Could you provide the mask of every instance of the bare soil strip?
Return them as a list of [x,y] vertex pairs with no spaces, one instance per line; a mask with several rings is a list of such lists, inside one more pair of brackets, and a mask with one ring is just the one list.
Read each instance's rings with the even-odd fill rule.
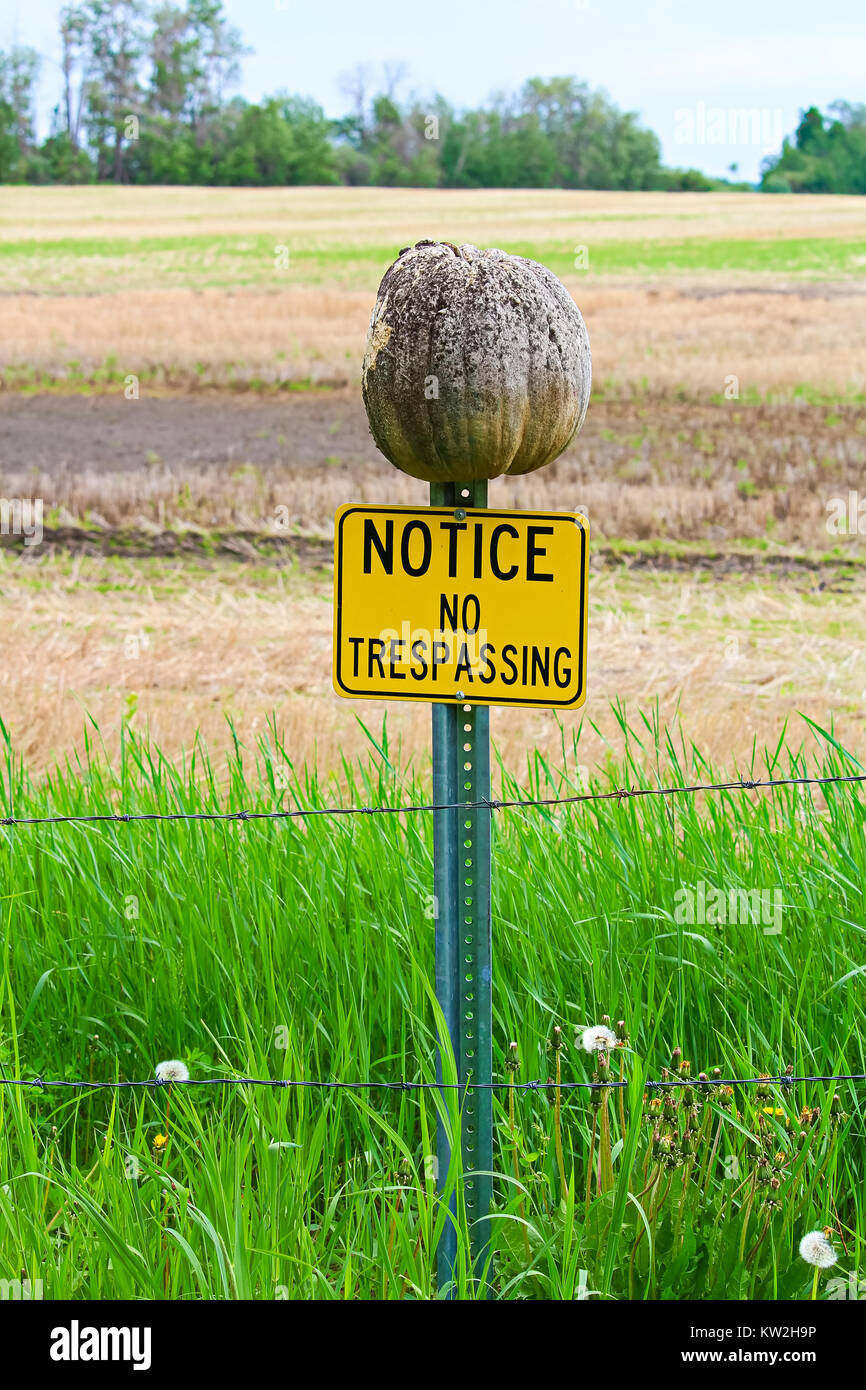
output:
[[[424,506],[428,499],[426,486],[395,471],[373,445],[356,389],[263,395],[208,394],[125,398],[120,393],[98,396],[0,396],[0,491],[4,497],[42,497],[49,543],[108,553],[210,552],[216,545],[245,556],[248,538],[259,553],[279,553],[282,543],[330,535],[335,507],[352,500]],[[849,524],[842,535],[830,524],[841,500],[862,493],[866,467],[866,406],[859,404],[704,402],[644,393],[625,400],[593,399],[583,431],[559,461],[533,475],[493,482],[490,501],[500,506],[588,511],[595,542],[691,543],[721,554],[744,542],[759,553],[798,552],[855,560],[866,555],[866,537]]]

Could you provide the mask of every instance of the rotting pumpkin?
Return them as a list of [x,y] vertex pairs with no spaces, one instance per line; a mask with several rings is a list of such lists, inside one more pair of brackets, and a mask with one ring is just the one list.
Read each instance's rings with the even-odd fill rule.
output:
[[567,290],[551,271],[534,261],[493,249],[423,240],[400,254],[382,279],[370,323],[362,374],[363,397],[374,442],[395,467],[410,475],[433,482],[472,481],[531,472],[554,460],[569,444],[583,423],[591,391],[591,353],[584,320]]

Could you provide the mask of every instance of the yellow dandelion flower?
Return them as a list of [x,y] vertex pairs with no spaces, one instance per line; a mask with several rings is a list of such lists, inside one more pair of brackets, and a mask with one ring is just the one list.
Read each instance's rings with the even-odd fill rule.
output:
[[164,1149],[168,1141],[168,1136],[163,1134],[157,1134],[154,1138],[153,1143],[155,1148],[160,1151]]

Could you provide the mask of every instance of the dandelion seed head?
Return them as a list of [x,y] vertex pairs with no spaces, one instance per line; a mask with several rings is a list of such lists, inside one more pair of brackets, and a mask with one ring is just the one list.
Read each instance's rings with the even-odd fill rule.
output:
[[588,1053],[610,1050],[616,1046],[617,1040],[613,1031],[605,1025],[597,1025],[585,1029],[581,1036],[581,1046]]
[[189,1080],[189,1071],[184,1063],[175,1059],[159,1062],[155,1070],[156,1079],[161,1083],[176,1082],[184,1082]]
[[815,1230],[804,1235],[799,1244],[799,1252],[802,1259],[808,1264],[822,1268],[828,1268],[835,1264],[837,1260],[836,1252],[823,1230]]

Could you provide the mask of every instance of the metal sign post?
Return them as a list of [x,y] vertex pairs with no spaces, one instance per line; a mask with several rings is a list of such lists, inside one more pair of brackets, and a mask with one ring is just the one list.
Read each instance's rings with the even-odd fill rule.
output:
[[[492,1012],[490,811],[479,804],[490,799],[489,708],[467,704],[432,704],[433,802],[444,809],[434,812],[434,862],[436,994],[446,1022],[457,1068],[464,1203],[470,1230],[473,1270],[482,1278],[489,1251],[493,1155],[492,1091]],[[465,484],[431,484],[431,506],[453,506],[462,512],[487,505],[487,481]],[[440,1242],[437,1265],[439,1289],[453,1291],[457,1244],[455,1226],[450,1220]],[[440,1192],[444,1190],[451,1161],[451,1147],[447,1129],[440,1116],[437,1132],[438,1180]],[[441,1056],[437,1061],[437,1080],[442,1081]],[[456,1196],[451,1199],[452,1218],[456,1219]]]
[[[380,282],[367,337],[360,385],[371,433],[379,450],[400,472],[431,483],[428,509],[348,504],[336,511],[335,530],[334,689],[345,697],[431,702],[435,798],[434,839],[436,990],[457,1067],[461,1166],[452,1163],[446,1124],[438,1124],[439,1192],[448,1192],[449,1165],[460,1186],[453,1210],[468,1221],[473,1292],[489,1291],[492,1166],[492,1079],[489,707],[493,705],[574,709],[585,700],[589,526],[582,514],[487,509],[487,479],[535,473],[568,448],[584,421],[591,389],[591,353],[584,320],[567,289],[544,265],[502,251],[424,239],[400,251]],[[440,1292],[453,1297],[459,1231],[447,1230],[437,1257]],[[440,1115],[446,1110],[440,1054]],[[455,475],[476,478],[474,482],[445,481]]]
[[[443,1082],[441,1049],[450,1043],[457,1068],[460,1146],[459,1188],[449,1198],[452,1216],[441,1239],[437,1264],[440,1291],[455,1296],[458,1209],[468,1221],[473,1280],[490,1285],[489,1261],[493,1183],[490,755],[489,705],[574,709],[585,699],[588,556],[588,522],[581,514],[488,510],[486,480],[431,484],[429,509],[349,504],[337,510],[335,529],[334,688],[345,697],[429,702],[432,707],[434,805],[434,863],[436,994],[448,1030],[437,1057],[438,1081]],[[437,1131],[438,1187],[444,1195],[452,1166],[451,1137],[440,1108]]]

